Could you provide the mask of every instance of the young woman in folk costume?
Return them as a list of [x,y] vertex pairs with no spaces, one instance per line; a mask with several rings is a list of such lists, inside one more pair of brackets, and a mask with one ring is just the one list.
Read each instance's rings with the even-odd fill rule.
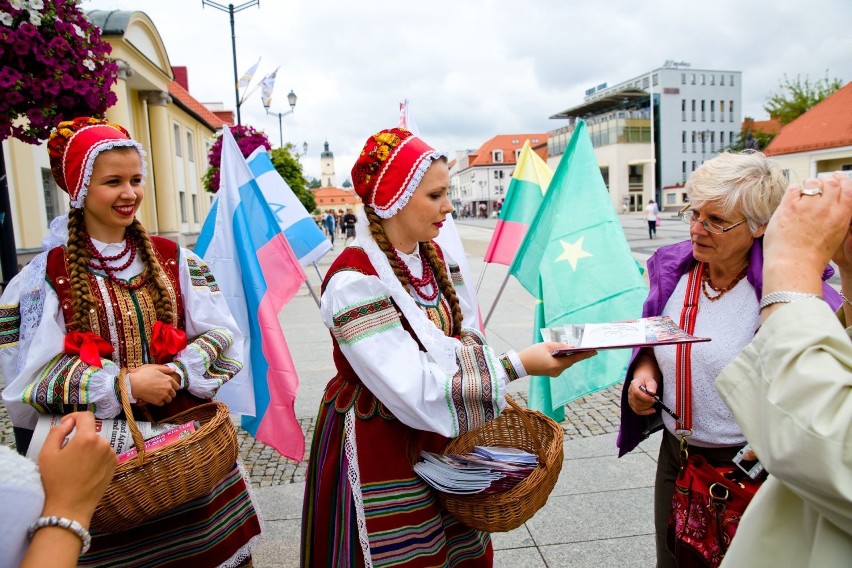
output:
[[[135,216],[143,196],[144,152],[122,127],[89,117],[61,123],[48,142],[52,171],[58,185],[70,195],[71,210],[67,218],[54,221],[45,251],[10,282],[0,302],[0,368],[7,384],[2,396],[18,434],[34,427],[39,413],[63,414],[89,409],[99,418],[113,418],[121,414],[118,381],[123,379],[132,402],[165,416],[210,397],[241,368],[242,338],[212,275],[201,258],[165,239],[149,236]],[[80,558],[80,566],[234,566],[251,564],[249,542],[261,529],[239,467],[235,467],[210,493],[132,529],[117,533],[93,534],[91,550]],[[24,437],[19,437],[19,452],[29,443]]]
[[506,383],[529,374],[556,376],[573,363],[592,354],[556,359],[549,352],[559,344],[536,344],[520,352],[496,353],[472,327],[476,310],[462,303],[454,288],[464,285],[457,266],[432,242],[452,207],[448,199],[449,176],[446,157],[406,130],[390,128],[369,138],[351,173],[355,188],[365,205],[356,226],[357,238],[333,263],[322,286],[321,315],[332,336],[337,374],[328,384],[319,411],[311,452],[304,503],[301,553],[303,566],[491,566],[493,554],[488,534],[468,528],[440,509],[430,488],[412,471],[421,450],[442,451],[450,439],[496,418],[504,408]]

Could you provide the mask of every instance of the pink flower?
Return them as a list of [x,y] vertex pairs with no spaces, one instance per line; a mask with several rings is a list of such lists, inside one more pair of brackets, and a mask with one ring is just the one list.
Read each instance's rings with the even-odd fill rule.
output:
[[19,72],[14,69],[7,67],[3,67],[0,71],[0,88],[9,88],[15,85],[16,83],[22,76]]

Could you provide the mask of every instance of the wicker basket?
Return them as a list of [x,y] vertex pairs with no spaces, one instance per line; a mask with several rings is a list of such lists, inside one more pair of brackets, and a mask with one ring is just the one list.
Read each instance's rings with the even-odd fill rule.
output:
[[532,517],[546,502],[558,478],[563,463],[563,430],[557,423],[543,414],[520,406],[507,396],[508,405],[497,419],[489,422],[481,428],[462,435],[450,442],[444,453],[468,454],[476,445],[514,447],[533,453],[538,457],[539,465],[529,476],[505,492],[486,495],[459,495],[437,492],[439,501],[446,510],[467,526],[489,532],[503,532],[517,528]]
[[168,422],[179,424],[196,420],[202,426],[188,437],[149,452],[144,451],[144,441],[136,425],[126,391],[123,371],[118,380],[124,410],[138,456],[117,466],[113,478],[95,512],[91,524],[92,529],[103,532],[115,532],[127,529],[168,510],[207,493],[233,469],[238,456],[238,445],[235,431],[227,405],[220,402],[205,403],[171,417]]

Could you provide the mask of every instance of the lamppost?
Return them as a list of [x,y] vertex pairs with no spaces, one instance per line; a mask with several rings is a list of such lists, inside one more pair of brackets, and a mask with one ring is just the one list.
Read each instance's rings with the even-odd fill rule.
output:
[[202,0],[202,7],[206,6],[210,6],[221,11],[229,13],[230,19],[232,46],[233,65],[235,96],[237,125],[241,125],[239,86],[236,52],[234,14],[248,8],[255,6],[259,6],[259,0],[252,0],[236,6],[232,3],[228,4],[227,6],[211,0]]
[[308,150],[308,144],[305,140],[302,145],[302,152],[295,151],[293,152],[297,160],[302,156],[306,155],[306,154]]
[[[297,100],[297,96],[292,89],[286,97],[291,108],[291,110],[281,113],[269,111],[269,104],[267,103],[267,99],[264,99],[265,104],[264,104],[267,114],[279,117],[278,118],[279,124],[279,139],[280,137],[279,147],[283,147],[283,136],[282,117],[293,113]],[[303,146],[305,151],[307,151],[307,143],[305,142]]]

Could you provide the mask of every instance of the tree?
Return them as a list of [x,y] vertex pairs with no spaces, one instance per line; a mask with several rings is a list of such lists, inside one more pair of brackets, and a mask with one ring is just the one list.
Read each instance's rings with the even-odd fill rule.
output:
[[842,86],[842,82],[839,78],[829,79],[827,70],[826,76],[812,84],[807,76],[803,78],[798,74],[795,80],[789,80],[785,73],[783,81],[779,81],[780,91],[769,96],[767,102],[763,108],[771,117],[779,119],[782,124],[788,124],[833,93]]
[[321,180],[316,178],[310,178],[309,182],[307,187],[311,189],[317,189],[321,188]]
[[293,156],[294,145],[288,142],[284,148],[276,148],[271,151],[271,160],[276,170],[282,177],[308,212],[313,211],[316,206],[313,193],[307,187],[305,178],[302,171],[301,163]]

